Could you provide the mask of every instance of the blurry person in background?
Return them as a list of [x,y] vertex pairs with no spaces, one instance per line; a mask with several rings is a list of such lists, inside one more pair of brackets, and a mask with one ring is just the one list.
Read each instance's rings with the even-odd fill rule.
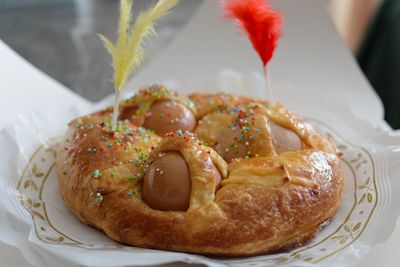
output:
[[385,0],[381,6],[375,18],[372,23],[361,47],[358,52],[358,60],[361,67],[371,84],[375,89],[382,100],[385,107],[385,119],[395,130],[400,128],[400,0]]
[[393,129],[400,129],[400,19],[400,0],[328,0],[329,5],[333,20],[340,34],[343,38],[350,50],[357,55],[357,59],[361,68],[369,81],[380,97],[385,107],[385,119]]

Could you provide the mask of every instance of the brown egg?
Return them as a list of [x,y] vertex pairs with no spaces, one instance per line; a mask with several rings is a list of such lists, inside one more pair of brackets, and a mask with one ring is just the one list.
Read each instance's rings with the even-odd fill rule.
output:
[[160,158],[154,161],[147,170],[144,177],[143,186],[143,193],[144,201],[153,209],[165,211],[184,211],[188,210],[191,193],[191,177],[188,164],[180,152],[174,151],[167,152]]
[[298,135],[293,131],[289,129],[279,125],[273,122],[270,122],[270,126],[272,142],[275,148],[275,151],[279,154],[290,151],[293,151],[302,149],[302,142]]
[[179,130],[180,129],[183,131],[193,131],[196,126],[196,119],[193,113],[184,105],[175,101],[167,100],[154,102],[146,115],[146,118],[143,127],[154,130],[158,135],[163,136],[167,133]]
[[248,149],[246,142],[245,137],[241,130],[238,122],[235,122],[228,127],[221,130],[221,134],[217,139],[214,145],[214,149],[221,154],[225,161],[229,163],[236,158],[241,158],[247,155]]

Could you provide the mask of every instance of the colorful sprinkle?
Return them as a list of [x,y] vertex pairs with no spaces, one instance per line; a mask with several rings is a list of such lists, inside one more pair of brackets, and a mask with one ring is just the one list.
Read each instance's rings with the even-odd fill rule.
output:
[[92,175],[92,177],[97,178],[101,176],[101,174],[99,170],[95,170]]
[[98,207],[101,203],[102,203],[104,198],[103,199],[103,195],[99,192],[96,193],[96,199]]
[[90,153],[94,153],[97,152],[97,149],[95,148],[89,148],[86,150]]
[[136,189],[132,189],[132,190],[128,192],[128,196],[130,197],[136,195],[137,193]]

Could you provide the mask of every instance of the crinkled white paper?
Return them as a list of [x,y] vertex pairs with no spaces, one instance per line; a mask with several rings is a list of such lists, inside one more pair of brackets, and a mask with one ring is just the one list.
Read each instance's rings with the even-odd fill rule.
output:
[[[382,241],[389,236],[399,212],[394,207],[395,195],[400,193],[395,174],[400,174],[400,145],[390,145],[400,143],[400,137],[390,137],[371,128],[365,123],[358,121],[355,114],[347,113],[348,109],[341,103],[332,104],[330,100],[320,97],[303,95],[287,86],[279,86],[278,99],[310,119],[322,135],[332,137],[343,154],[342,160],[345,177],[345,193],[342,205],[330,224],[321,230],[312,241],[294,250],[283,253],[244,258],[212,258],[190,254],[135,248],[116,243],[100,232],[78,221],[66,208],[59,194],[57,181],[54,169],[55,157],[55,148],[59,139],[65,131],[67,122],[75,117],[86,114],[106,104],[107,100],[95,106],[76,107],[66,110],[53,111],[46,113],[35,113],[22,116],[13,125],[0,133],[0,145],[3,155],[9,161],[1,166],[0,213],[7,215],[0,218],[0,240],[19,248],[28,261],[37,266],[56,266],[74,265],[97,266],[140,266],[176,262],[201,263],[211,266],[249,266],[268,266],[285,265],[308,266],[312,264],[335,266],[352,265],[378,241]],[[243,75],[230,71],[223,71],[216,79],[202,82],[198,81],[190,85],[183,85],[173,81],[167,82],[185,93],[198,90],[207,91],[222,91],[258,97],[264,97],[263,79],[256,74]]]

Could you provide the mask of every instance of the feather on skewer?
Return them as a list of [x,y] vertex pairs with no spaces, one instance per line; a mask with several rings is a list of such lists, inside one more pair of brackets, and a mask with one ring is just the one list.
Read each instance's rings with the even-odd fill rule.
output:
[[264,0],[229,0],[223,2],[225,17],[236,20],[239,26],[248,36],[254,48],[259,55],[264,65],[268,63],[272,57],[278,40],[281,34],[282,18],[280,13],[271,9],[267,2]]
[[146,38],[156,36],[155,25],[155,21],[169,13],[171,9],[177,5],[180,0],[159,0],[156,5],[148,10],[141,12],[133,26],[132,25],[132,9],[134,2],[133,0],[121,0],[120,5],[120,15],[117,35],[118,35],[117,41],[115,45],[105,36],[98,34],[108,52],[112,55],[112,64],[114,72],[114,86],[116,93],[116,98],[112,122],[113,129],[115,129],[118,115],[119,95],[126,84],[129,78],[137,69],[142,64],[145,55],[143,45]]

